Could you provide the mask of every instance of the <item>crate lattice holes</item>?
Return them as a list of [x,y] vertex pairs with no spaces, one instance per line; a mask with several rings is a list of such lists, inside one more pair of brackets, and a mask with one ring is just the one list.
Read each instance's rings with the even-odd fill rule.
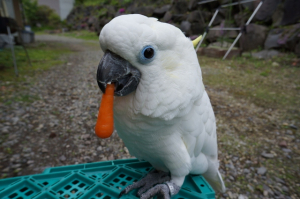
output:
[[[128,159],[126,160],[120,160],[100,162],[74,165],[50,168],[45,169],[43,173],[39,174],[5,179],[0,180],[0,198],[3,199],[118,199],[119,194],[124,188],[140,179],[153,169],[149,163],[144,161],[139,161],[136,159]],[[197,198],[202,199],[210,199],[215,198],[215,193],[211,187],[201,175],[188,175],[178,194],[172,197],[172,199],[193,199]],[[137,199],[136,194],[138,190],[134,190],[129,193],[121,197],[121,199]]]

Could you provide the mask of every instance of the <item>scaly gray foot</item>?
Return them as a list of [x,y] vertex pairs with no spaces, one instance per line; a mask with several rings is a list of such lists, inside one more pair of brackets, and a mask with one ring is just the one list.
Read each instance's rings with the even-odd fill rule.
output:
[[180,188],[180,187],[175,184],[171,182],[167,182],[164,184],[159,184],[150,189],[141,195],[140,199],[149,199],[154,196],[156,195],[158,196],[157,199],[171,199],[171,196],[175,195],[179,192]]
[[[169,193],[169,189],[167,185],[165,184],[161,184],[163,183],[170,180],[170,178],[169,173],[164,172],[155,170],[149,173],[143,178],[139,181],[132,184],[128,186],[120,193],[119,197],[130,192],[132,190],[138,188],[140,188],[137,193],[137,196],[144,199],[152,197],[151,194],[158,195],[156,194],[163,195],[167,195],[163,193]],[[154,187],[152,186],[157,185]],[[152,190],[151,191],[151,192],[148,191]]]

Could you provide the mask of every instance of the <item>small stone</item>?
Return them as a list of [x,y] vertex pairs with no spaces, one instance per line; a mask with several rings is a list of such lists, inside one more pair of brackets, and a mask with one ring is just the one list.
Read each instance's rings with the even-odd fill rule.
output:
[[91,157],[87,156],[83,156],[85,157],[83,158],[85,161],[86,162],[92,162]]
[[235,169],[234,165],[230,164],[226,164],[225,167],[228,168],[232,169],[233,171]]
[[244,195],[240,194],[238,197],[238,199],[248,199],[248,197]]
[[41,151],[43,152],[41,153],[48,153],[49,151],[45,148],[44,147]]
[[49,139],[50,137],[51,139],[56,137],[57,136],[56,133],[50,133],[49,135]]
[[229,176],[229,178],[232,182],[233,181],[235,180],[233,176]]
[[265,190],[264,189],[263,194],[265,197],[268,197],[268,192],[269,191]]
[[262,157],[267,158],[273,158],[274,156],[274,154],[263,152],[261,155]]
[[102,146],[98,146],[97,149],[97,151],[102,151]]
[[228,191],[230,192],[228,192],[229,198],[233,198],[233,196],[232,192]]
[[58,159],[63,162],[66,160],[66,157],[63,155]]
[[287,193],[289,192],[289,188],[285,186],[284,187],[283,185],[282,190]]
[[12,121],[13,125],[16,125],[19,120],[19,117],[15,117],[11,119],[13,120]]
[[16,164],[12,165],[12,168],[20,168],[21,166],[21,164]]
[[279,66],[279,63],[275,62],[274,63],[273,61],[272,66],[275,67]]
[[90,135],[89,134],[85,134],[81,136],[81,139],[85,140],[89,140],[90,139]]
[[244,172],[246,174],[250,173],[250,170],[248,169],[244,169],[243,173]]
[[298,127],[292,124],[289,126],[289,127],[296,130],[298,129]]
[[261,167],[257,169],[257,174],[261,175],[265,175],[267,171],[267,168],[263,167]]
[[275,180],[280,183],[283,184],[285,184],[285,181],[277,177],[275,177]]
[[114,157],[112,153],[108,158],[108,160],[114,160]]
[[32,160],[28,160],[30,161],[27,161],[28,166],[29,165],[34,163],[34,161]]
[[286,148],[282,148],[282,150],[286,153],[288,153],[293,152],[291,150]]
[[9,172],[10,168],[8,167],[6,167],[6,168],[1,171],[5,173]]
[[281,141],[278,145],[283,148],[286,148],[287,147],[287,143],[284,139],[283,141]]

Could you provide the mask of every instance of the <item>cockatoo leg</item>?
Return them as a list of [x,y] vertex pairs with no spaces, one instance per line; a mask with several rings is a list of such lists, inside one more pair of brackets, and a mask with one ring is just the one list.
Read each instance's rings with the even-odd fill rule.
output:
[[171,197],[179,192],[180,188],[179,186],[172,182],[166,182],[163,184],[158,184],[144,193],[140,196],[140,199],[149,199],[156,195],[158,196],[157,199],[171,199]]
[[169,188],[167,184],[161,184],[170,180],[170,178],[169,173],[155,170],[151,172],[150,172],[143,178],[139,181],[132,184],[128,186],[120,193],[119,197],[130,192],[132,190],[138,188],[140,188],[137,193],[137,196],[144,199],[147,199],[153,196],[158,194],[161,195],[167,195],[168,197],[166,198],[165,196],[162,198],[168,199],[170,198],[169,192],[170,192]]

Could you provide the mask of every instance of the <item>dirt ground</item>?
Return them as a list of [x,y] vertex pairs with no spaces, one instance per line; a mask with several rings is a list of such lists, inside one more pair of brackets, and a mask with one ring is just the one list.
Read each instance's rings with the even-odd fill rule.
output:
[[[40,173],[46,168],[58,166],[118,159],[132,158],[116,132],[110,139],[102,140],[93,135],[101,94],[95,79],[97,67],[102,55],[98,43],[56,36],[43,35],[37,37],[37,41],[63,43],[73,49],[74,53],[61,57],[66,63],[28,78],[13,92],[6,96],[8,102],[0,103],[0,163],[1,178]],[[226,85],[220,76],[228,74],[231,69],[238,72],[231,72],[239,78],[235,82],[244,81],[240,74],[244,71],[252,69],[248,67],[237,67],[221,66],[216,63],[216,59],[200,58],[204,82],[212,103],[217,119],[219,149],[220,169],[226,183],[227,189],[226,193],[216,195],[220,198],[291,198],[295,199],[300,197],[300,164],[299,107],[292,108],[283,102],[269,103],[261,103],[253,98],[245,97],[245,92],[240,93],[242,89],[249,90],[241,85]],[[289,98],[299,99],[300,84],[296,83],[295,93],[291,93]],[[30,102],[23,100],[13,100],[18,96],[26,96],[34,100]],[[8,89],[14,85],[9,82],[0,82],[2,88]],[[295,100],[290,103],[299,104]],[[284,90],[289,92],[289,87]],[[228,64],[232,62],[224,62]]]

